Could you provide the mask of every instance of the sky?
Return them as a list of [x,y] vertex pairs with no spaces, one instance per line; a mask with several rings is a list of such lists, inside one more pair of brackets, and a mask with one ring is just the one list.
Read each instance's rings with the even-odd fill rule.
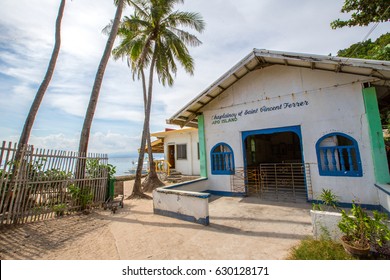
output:
[[[202,46],[188,48],[195,61],[195,72],[192,77],[179,69],[173,87],[164,87],[155,81],[151,128],[152,132],[162,131],[166,128],[179,128],[165,124],[166,120],[253,50],[253,48],[336,56],[336,52],[364,39],[373,26],[346,28],[334,30],[330,29],[330,22],[338,18],[345,19],[348,15],[340,13],[344,0],[240,0],[186,0],[184,4],[177,5],[177,10],[200,13],[206,23],[205,31],[200,34],[193,32],[202,42]],[[62,44],[54,75],[40,107],[29,142],[38,148],[77,151],[80,134],[94,79],[107,39],[102,30],[115,15],[114,0],[67,0],[62,25]],[[0,0],[0,140],[17,142],[33,99],[46,71],[54,43],[55,22],[60,0]],[[108,153],[112,156],[125,154],[134,155],[139,147],[143,121],[143,103],[141,86],[139,80],[134,81],[125,61],[110,59],[106,69],[91,133],[89,152]],[[390,31],[390,22],[379,24],[369,37],[374,40],[382,34]],[[130,15],[132,10],[127,8],[122,15]]]

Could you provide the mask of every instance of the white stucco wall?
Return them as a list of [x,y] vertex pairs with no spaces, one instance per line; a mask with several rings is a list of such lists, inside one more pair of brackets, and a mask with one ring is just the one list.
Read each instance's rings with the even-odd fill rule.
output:
[[[164,149],[166,153],[168,153],[168,145],[175,145],[175,169],[185,175],[200,175],[200,162],[198,158],[198,152],[197,148],[198,138],[198,134],[197,130],[192,130],[190,131],[179,131],[166,136],[164,140],[164,145],[165,145]],[[180,144],[187,144],[187,159],[177,159],[177,155],[176,146],[176,145]],[[165,158],[168,159],[168,155],[169,154],[165,154]]]
[[[339,241],[343,234],[340,230],[338,226],[339,222],[342,220],[342,216],[340,212],[330,212],[324,211],[310,210],[311,220],[312,220],[313,236],[317,239],[324,237],[329,237],[335,241]],[[384,223],[390,228],[390,223],[387,219]]]
[[[210,151],[214,145],[220,142],[224,142],[230,145],[234,151],[235,167],[243,167],[243,150],[241,133],[245,131],[294,126],[301,126],[303,153],[304,161],[310,165],[314,199],[320,194],[323,188],[332,189],[339,197],[341,201],[349,203],[353,200],[369,204],[379,204],[377,191],[374,187],[375,182],[368,130],[362,94],[362,88],[361,84],[366,78],[353,75],[283,66],[273,66],[252,72],[236,83],[208,105],[204,109],[209,183],[210,189],[221,191],[231,191],[229,175],[212,175],[210,168]],[[353,137],[358,143],[362,163],[363,177],[343,177],[319,176],[315,144],[323,136],[333,132],[341,132]],[[232,118],[225,118],[217,119],[224,114],[232,114]],[[264,111],[264,108],[274,108],[275,110]],[[223,124],[222,119],[231,121]],[[253,114],[245,114],[252,110]]]
[[154,212],[157,214],[173,217],[202,224],[209,225],[209,211],[208,202],[209,194],[200,193],[188,191],[184,191],[172,189],[159,188],[153,191],[153,202]]
[[390,213],[390,187],[389,185],[377,184],[378,188],[379,196],[380,200],[380,204],[386,211]]
[[340,222],[342,217],[340,212],[336,212],[318,211],[310,210],[311,218],[312,219],[313,235],[316,239],[323,237],[329,237],[336,241],[340,240],[342,234],[338,227],[338,223]]
[[171,189],[185,191],[200,192],[204,192],[208,190],[209,189],[208,184],[208,180],[204,178],[199,178],[201,179],[197,179],[190,181],[180,183],[171,185],[165,188],[167,189]]

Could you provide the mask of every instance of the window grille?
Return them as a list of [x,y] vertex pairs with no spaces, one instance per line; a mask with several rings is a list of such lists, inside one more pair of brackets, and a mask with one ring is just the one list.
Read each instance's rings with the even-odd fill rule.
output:
[[324,136],[318,140],[316,147],[319,172],[321,176],[341,176],[362,177],[362,169],[360,156],[357,141],[348,135],[341,133],[333,133]]
[[225,175],[229,175],[234,174],[235,170],[234,163],[234,156],[233,151],[230,146],[225,143],[220,143],[216,145],[215,145],[211,151],[211,173],[214,174]]

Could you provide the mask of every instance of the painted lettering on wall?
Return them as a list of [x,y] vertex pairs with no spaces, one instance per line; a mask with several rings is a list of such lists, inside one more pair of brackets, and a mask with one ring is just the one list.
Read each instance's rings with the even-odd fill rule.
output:
[[258,108],[247,109],[236,112],[227,112],[220,114],[216,114],[212,116],[212,123],[213,125],[220,124],[224,124],[238,121],[238,119],[245,116],[250,115],[275,111],[298,108],[302,107],[307,106],[309,105],[309,101],[305,100],[301,101],[293,102],[286,102],[282,103],[272,106],[262,106]]
[[260,108],[260,112],[264,112],[280,110],[284,109],[300,107],[309,105],[309,103],[306,99],[305,101],[295,102],[288,102],[282,103],[278,105],[274,106],[263,106]]
[[237,121],[237,113],[224,113],[222,114],[217,115],[213,115],[212,120],[212,124],[215,124],[228,123]]

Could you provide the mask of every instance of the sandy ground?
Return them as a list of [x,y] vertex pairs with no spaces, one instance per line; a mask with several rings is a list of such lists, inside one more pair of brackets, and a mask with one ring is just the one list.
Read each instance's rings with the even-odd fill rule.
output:
[[188,260],[217,259],[267,259],[274,260],[286,258],[291,247],[295,245],[306,236],[311,235],[310,204],[296,204],[274,203],[262,201],[255,197],[243,198],[221,197],[213,197],[209,203],[210,219],[210,226],[205,226],[153,214],[153,201],[141,200],[126,200],[124,208],[113,214],[108,210],[96,210],[90,215],[74,215],[13,227],[4,227],[0,229],[0,259],[57,260],[128,260],[151,259],[163,260],[176,259]]

